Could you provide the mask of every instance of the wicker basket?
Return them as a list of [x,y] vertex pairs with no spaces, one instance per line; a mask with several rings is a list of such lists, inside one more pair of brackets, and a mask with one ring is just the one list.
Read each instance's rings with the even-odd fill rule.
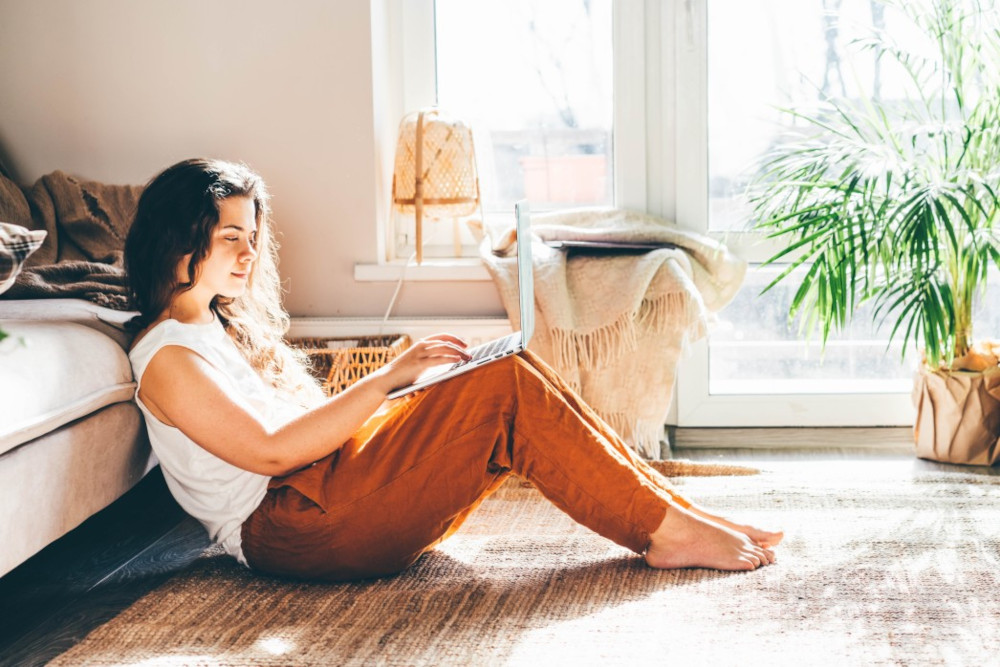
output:
[[406,334],[349,338],[296,338],[289,341],[293,345],[305,351],[310,358],[312,374],[322,381],[323,388],[329,396],[337,394],[367,375],[389,362],[409,347],[410,339]]

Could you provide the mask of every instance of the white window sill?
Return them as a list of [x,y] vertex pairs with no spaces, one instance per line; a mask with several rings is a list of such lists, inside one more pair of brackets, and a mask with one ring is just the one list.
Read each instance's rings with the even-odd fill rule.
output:
[[472,281],[491,282],[492,278],[479,258],[435,258],[425,259],[421,265],[411,263],[407,266],[403,260],[382,264],[354,264],[354,279],[359,282],[393,282],[399,280],[405,270],[405,280],[414,282],[425,281]]

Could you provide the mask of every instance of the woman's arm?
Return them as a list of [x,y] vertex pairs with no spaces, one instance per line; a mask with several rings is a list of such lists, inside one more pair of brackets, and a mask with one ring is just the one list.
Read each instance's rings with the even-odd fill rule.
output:
[[328,455],[339,448],[378,408],[392,389],[411,383],[427,368],[468,358],[463,340],[442,333],[420,340],[389,364],[359,381],[338,395],[274,431],[269,431],[258,419],[230,397],[224,388],[226,384],[219,371],[198,354],[181,346],[166,346],[156,353],[145,370],[139,392],[144,404],[162,421],[177,428],[193,441],[214,455],[236,466],[252,472],[272,476],[285,475]]

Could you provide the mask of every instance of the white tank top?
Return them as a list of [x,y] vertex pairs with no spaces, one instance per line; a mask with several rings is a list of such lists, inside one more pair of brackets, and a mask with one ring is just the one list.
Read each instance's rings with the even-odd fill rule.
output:
[[227,553],[246,565],[241,546],[241,525],[258,506],[266,494],[269,477],[247,471],[224,461],[201,447],[175,427],[164,424],[149,411],[138,396],[144,371],[157,352],[164,346],[173,345],[189,348],[211,364],[227,379],[229,396],[257,418],[270,430],[280,426],[301,413],[301,409],[281,400],[244,359],[217,319],[207,324],[188,324],[169,319],[154,325],[129,353],[137,385],[136,400],[144,416],[151,445],[158,459],[169,490],[182,509],[203,524],[213,542],[221,545]]

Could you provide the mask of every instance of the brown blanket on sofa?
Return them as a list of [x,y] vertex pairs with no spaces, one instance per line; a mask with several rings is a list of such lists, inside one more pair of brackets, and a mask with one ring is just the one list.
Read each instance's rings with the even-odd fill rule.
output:
[[42,177],[30,187],[20,187],[0,175],[0,219],[32,229],[45,229],[48,233],[44,244],[31,256],[14,284],[2,297],[17,299],[65,297],[83,298],[110,308],[126,310],[129,306],[123,271],[123,250],[126,233],[131,222],[142,186],[112,185],[78,179],[58,170]]

